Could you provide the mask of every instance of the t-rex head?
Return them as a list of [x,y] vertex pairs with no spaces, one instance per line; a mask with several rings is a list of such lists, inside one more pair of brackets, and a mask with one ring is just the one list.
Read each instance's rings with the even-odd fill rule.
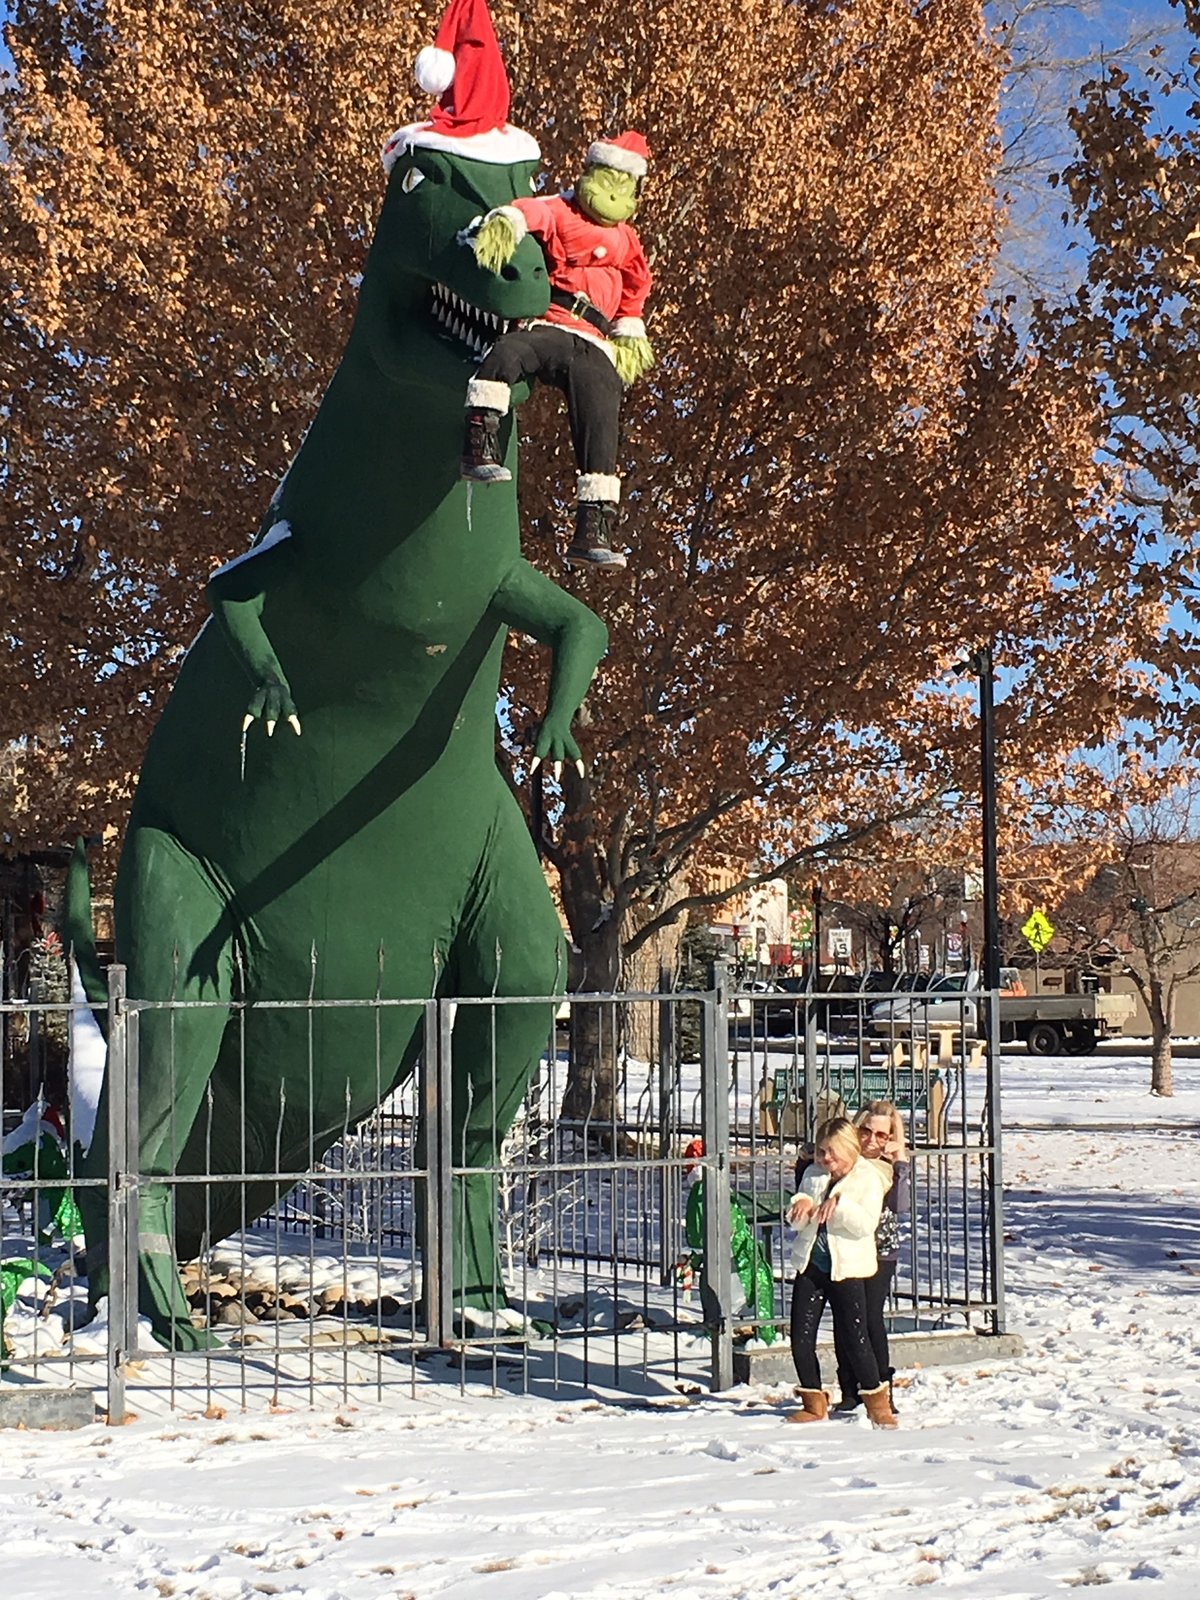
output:
[[526,239],[499,275],[480,268],[466,235],[472,223],[492,209],[529,192],[538,157],[536,146],[528,139],[533,158],[504,163],[472,159],[445,150],[413,145],[398,152],[391,166],[386,196],[364,274],[363,299],[382,320],[380,333],[408,368],[415,357],[427,368],[426,377],[451,382],[461,390],[483,354],[511,321],[542,315],[549,305],[549,283],[542,252],[534,239]]
[[466,235],[474,220],[528,192],[540,152],[534,138],[509,123],[510,95],[507,71],[485,0],[448,0],[433,43],[418,54],[413,71],[419,89],[438,98],[425,121],[404,126],[388,140],[382,155],[389,186],[364,276],[360,316],[378,364],[394,378],[438,389],[450,386],[460,395],[473,367],[509,322],[542,315],[548,307],[550,287],[541,251],[533,239],[526,239],[498,275],[480,267]]
[[473,223],[490,211],[528,193],[540,153],[534,138],[508,122],[510,95],[507,72],[485,0],[449,0],[433,45],[420,51],[413,69],[419,89],[439,97],[427,120],[403,127],[389,139],[382,155],[390,182],[364,277],[361,310],[377,363],[395,379],[460,393],[474,365],[511,321],[540,316],[548,308],[550,287],[542,254],[534,239],[525,240],[499,274],[481,268],[466,236]]

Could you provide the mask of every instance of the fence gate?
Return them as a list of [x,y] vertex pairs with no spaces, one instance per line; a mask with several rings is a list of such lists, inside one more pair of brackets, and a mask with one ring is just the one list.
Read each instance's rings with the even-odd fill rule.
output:
[[[534,1392],[724,1387],[786,1347],[787,1238],[783,1218],[798,1155],[822,1114],[889,1097],[904,1115],[912,1147],[914,1204],[891,1309],[895,1327],[1002,1329],[996,1061],[980,1050],[965,1011],[956,1025],[881,1025],[861,996],[833,1016],[823,996],[739,993],[719,967],[708,992],[408,1001],[219,1003],[226,1015],[222,1082],[210,1086],[188,1128],[170,1129],[153,1160],[139,1159],[147,1103],[176,1105],[175,1080],[207,1002],[145,1002],[125,997],[123,968],[110,968],[105,1160],[83,1161],[71,1138],[44,1137],[3,1177],[3,1258],[27,1263],[9,1274],[8,1373],[103,1389],[111,1419],[158,1408],[338,1403],[439,1384]],[[181,1261],[185,1349],[165,1350],[138,1318],[138,1252],[158,1249]],[[264,1110],[256,1050],[283,1011],[302,1012],[302,1058],[272,1089]],[[107,1241],[84,1259],[53,1228],[46,1200],[64,1189],[107,1223]],[[523,1095],[505,1082],[513,1006],[541,1042]],[[348,1082],[331,1090],[329,1064],[350,1052],[377,1108],[361,1115]],[[392,1041],[415,1036],[417,1065],[398,1083]],[[151,1046],[160,1081],[139,1092],[139,1063]],[[15,1131],[26,1108],[4,1105],[6,1134]],[[31,1109],[34,1125],[56,1110],[47,1095]]]

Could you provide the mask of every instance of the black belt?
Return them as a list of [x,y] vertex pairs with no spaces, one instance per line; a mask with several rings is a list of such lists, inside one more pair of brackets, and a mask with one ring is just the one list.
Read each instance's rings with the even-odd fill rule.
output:
[[590,324],[606,337],[611,335],[613,323],[597,309],[584,294],[552,289],[550,296],[551,303],[568,311]]

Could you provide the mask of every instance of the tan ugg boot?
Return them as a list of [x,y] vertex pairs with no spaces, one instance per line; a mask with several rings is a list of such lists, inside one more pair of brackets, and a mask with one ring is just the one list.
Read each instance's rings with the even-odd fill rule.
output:
[[861,1396],[868,1416],[873,1426],[888,1429],[897,1429],[898,1421],[890,1402],[887,1381],[879,1385],[876,1389],[861,1391]]
[[824,1390],[800,1389],[803,1409],[788,1414],[785,1419],[790,1423],[804,1423],[827,1420],[829,1407],[829,1396]]

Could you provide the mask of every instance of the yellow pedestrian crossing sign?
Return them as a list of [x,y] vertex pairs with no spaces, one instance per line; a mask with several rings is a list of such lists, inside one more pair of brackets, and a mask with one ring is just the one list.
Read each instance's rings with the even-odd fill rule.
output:
[[1036,954],[1040,954],[1046,947],[1054,936],[1055,929],[1043,911],[1038,909],[1033,911],[1021,928],[1021,932]]

